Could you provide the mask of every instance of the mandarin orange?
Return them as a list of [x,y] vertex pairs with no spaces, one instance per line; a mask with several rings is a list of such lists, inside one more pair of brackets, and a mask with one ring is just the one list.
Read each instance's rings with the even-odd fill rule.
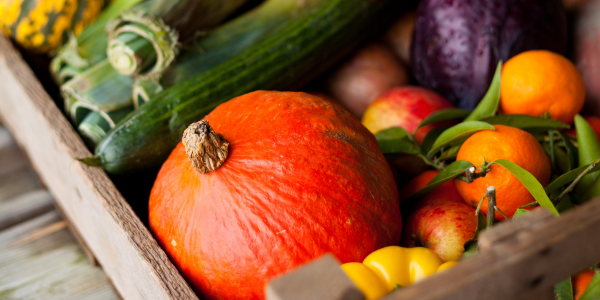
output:
[[581,75],[572,62],[560,55],[544,50],[533,50],[524,52],[508,60],[503,68],[501,78],[501,110],[507,114],[523,114],[535,116],[541,116],[547,113],[551,118],[572,125],[575,116],[582,109],[585,98],[585,86]]
[[[532,135],[520,129],[502,125],[495,125],[495,131],[489,130],[477,132],[467,139],[460,149],[456,160],[470,161],[474,166],[480,168],[485,160],[489,162],[500,159],[506,159],[520,166],[529,172],[544,186],[549,183],[551,172],[550,161],[542,147]],[[468,204],[476,207],[489,186],[494,186],[496,190],[496,206],[511,219],[518,207],[525,205],[534,201],[533,197],[521,182],[507,170],[498,165],[492,165],[489,172],[485,177],[477,179],[472,184],[456,179],[455,183],[459,193]],[[487,213],[487,199],[483,202],[482,210]],[[495,216],[498,220],[505,219],[498,211]]]
[[578,300],[583,294],[590,283],[592,279],[595,274],[594,270],[590,269],[583,271],[572,277],[572,281],[574,296],[574,300]]

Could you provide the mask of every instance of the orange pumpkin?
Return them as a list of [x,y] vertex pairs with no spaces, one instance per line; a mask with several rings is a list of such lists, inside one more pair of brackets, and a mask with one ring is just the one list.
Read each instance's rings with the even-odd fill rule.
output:
[[149,206],[151,230],[163,248],[194,289],[209,299],[262,299],[267,280],[331,251],[342,263],[361,261],[374,250],[399,243],[402,225],[397,192],[392,174],[373,136],[350,114],[337,105],[315,96],[303,93],[258,91],[239,97],[219,106],[202,121],[192,124],[184,134],[183,143],[179,143],[161,169],[152,190]]

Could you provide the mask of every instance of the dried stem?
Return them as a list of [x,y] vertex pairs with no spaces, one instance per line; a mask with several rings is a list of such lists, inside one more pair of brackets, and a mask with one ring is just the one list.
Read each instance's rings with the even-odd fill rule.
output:
[[486,195],[488,199],[488,203],[487,224],[487,228],[488,228],[492,227],[495,223],[495,216],[496,202],[496,198],[495,187],[491,186],[487,188]]
[[204,174],[215,170],[220,167],[227,158],[228,152],[229,142],[225,140],[221,134],[215,133],[208,123],[208,121],[200,121],[191,124],[184,132],[182,141],[189,159],[192,163],[194,167],[199,173]]

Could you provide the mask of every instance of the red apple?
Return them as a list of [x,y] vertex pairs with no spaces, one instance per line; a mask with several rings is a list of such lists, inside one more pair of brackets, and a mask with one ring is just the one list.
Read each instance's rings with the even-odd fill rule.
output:
[[415,247],[420,246],[428,248],[434,251],[443,261],[456,261],[462,257],[464,243],[474,235],[477,225],[477,217],[475,214],[475,209],[463,203],[451,202],[438,202],[427,205],[421,207],[412,213],[404,225],[401,245],[407,247]]
[[359,118],[361,117],[371,102],[375,100],[380,94],[389,89],[396,86],[405,85],[409,83],[409,75],[405,68],[399,61],[391,50],[384,45],[375,43],[366,46],[356,52],[352,57],[333,72],[325,81],[325,87],[328,93],[340,103],[345,108]]
[[[380,95],[367,109],[362,119],[362,123],[366,127],[373,133],[395,126],[400,127],[412,134],[417,128],[421,121],[434,112],[439,110],[454,107],[449,101],[440,95],[432,91],[420,87],[408,86],[404,86],[391,89]],[[445,124],[432,124],[419,129],[415,137],[418,143],[421,143],[423,139],[429,131]]]
[[[419,200],[416,207],[417,208],[430,204],[440,202],[451,202],[464,203],[463,199],[460,195],[453,181],[450,181],[445,183]],[[426,186],[439,172],[435,170],[428,170],[415,177],[404,186],[399,192],[399,197],[401,203],[410,197],[415,193]]]

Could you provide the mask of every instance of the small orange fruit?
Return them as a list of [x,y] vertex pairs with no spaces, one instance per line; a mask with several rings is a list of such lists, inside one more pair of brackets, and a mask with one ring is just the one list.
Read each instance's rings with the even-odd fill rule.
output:
[[[418,206],[419,207],[429,204],[439,202],[458,202],[462,203],[464,202],[461,196],[458,192],[453,182],[451,181],[445,183],[433,191],[428,194],[419,201]],[[415,193],[426,186],[440,171],[430,170],[422,173],[414,178],[399,192],[400,202],[404,201],[410,197]]]
[[[484,161],[489,162],[500,159],[506,159],[520,166],[529,172],[544,186],[549,183],[551,172],[550,161],[542,147],[532,135],[520,129],[502,125],[495,125],[495,131],[488,130],[477,132],[467,139],[460,149],[456,159],[471,162],[475,167],[480,167]],[[458,191],[467,204],[476,207],[489,186],[494,186],[496,190],[496,206],[511,219],[518,207],[525,205],[534,201],[533,197],[521,182],[507,170],[498,165],[492,165],[489,172],[485,177],[477,179],[470,184],[460,180],[454,180]],[[487,198],[482,205],[483,212],[487,212]],[[496,212],[495,217],[499,220],[505,219],[500,213]]]
[[574,295],[574,299],[577,300],[581,297],[590,283],[595,273],[593,269],[588,269],[572,277],[572,282]]
[[572,62],[560,55],[544,50],[533,50],[524,52],[510,59],[503,67],[501,78],[501,110],[507,114],[523,114],[535,116],[541,116],[546,113],[553,119],[569,124],[573,123],[574,117],[582,109],[585,98],[585,86],[581,75]]

